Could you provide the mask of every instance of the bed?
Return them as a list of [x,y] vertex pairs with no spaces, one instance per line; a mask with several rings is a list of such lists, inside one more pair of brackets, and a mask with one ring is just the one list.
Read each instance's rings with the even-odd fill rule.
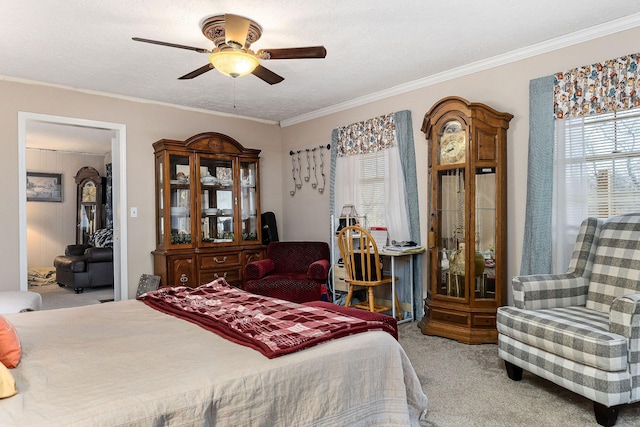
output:
[[271,358],[252,348],[228,340],[196,324],[159,311],[138,300],[129,300],[74,308],[5,315],[17,330],[22,346],[22,358],[18,367],[11,369],[19,393],[14,396],[0,401],[0,418],[3,426],[268,426],[342,426],[374,425],[396,426],[419,425],[419,419],[426,413],[427,399],[404,351],[392,335],[381,330],[369,331],[327,341],[303,350]]

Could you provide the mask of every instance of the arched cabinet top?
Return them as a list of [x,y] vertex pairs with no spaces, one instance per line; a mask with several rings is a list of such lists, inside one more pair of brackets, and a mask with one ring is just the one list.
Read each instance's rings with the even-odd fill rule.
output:
[[190,137],[183,141],[177,140],[163,139],[158,141],[153,144],[154,150],[158,151],[173,148],[190,150],[196,152],[207,152],[222,153],[243,156],[243,155],[256,156],[262,151],[258,149],[252,149],[246,148],[235,139],[227,135],[215,132],[204,132]]
[[445,116],[450,116],[450,119],[457,119],[469,126],[466,118],[483,121],[493,127],[499,127],[504,129],[508,129],[510,120],[514,117],[512,114],[498,111],[484,104],[475,102],[470,102],[463,98],[455,96],[450,96],[442,99],[434,104],[429,111],[425,114],[421,130],[425,133],[426,139],[431,139],[434,124],[441,121]]

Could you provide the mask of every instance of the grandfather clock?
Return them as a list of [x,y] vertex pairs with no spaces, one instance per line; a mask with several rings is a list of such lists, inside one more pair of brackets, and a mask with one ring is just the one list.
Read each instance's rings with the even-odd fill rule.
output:
[[77,173],[75,177],[75,181],[77,185],[77,214],[76,227],[77,225],[76,240],[76,244],[88,244],[90,236],[102,226],[102,179],[98,171],[92,167],[87,166],[81,168]]
[[423,333],[455,339],[468,344],[497,343],[496,316],[497,308],[506,302],[507,242],[506,236],[507,192],[506,184],[507,154],[507,131],[512,114],[497,111],[483,104],[473,103],[458,97],[447,97],[436,103],[425,115],[422,128],[429,143],[429,176],[431,183],[429,202],[430,222],[429,245],[430,273],[429,294],[425,306],[425,316],[419,324]]

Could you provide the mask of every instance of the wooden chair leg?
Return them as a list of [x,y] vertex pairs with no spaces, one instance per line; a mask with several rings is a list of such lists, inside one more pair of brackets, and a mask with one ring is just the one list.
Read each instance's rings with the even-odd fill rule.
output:
[[374,312],[375,312],[375,301],[373,287],[368,287],[368,295],[369,311]]
[[348,287],[348,291],[346,299],[345,304],[346,307],[350,307],[351,301],[352,299],[354,286],[353,285],[349,285]]
[[394,299],[396,307],[396,312],[397,320],[403,320],[403,316],[397,293],[394,293]]

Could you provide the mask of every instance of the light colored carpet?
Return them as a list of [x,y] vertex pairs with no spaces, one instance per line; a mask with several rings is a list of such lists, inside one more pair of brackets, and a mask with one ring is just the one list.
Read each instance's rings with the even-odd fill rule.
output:
[[41,286],[30,286],[29,290],[40,294],[42,298],[42,310],[46,310],[81,306],[93,304],[98,304],[102,301],[114,298],[113,286],[89,288],[85,288],[83,293],[77,295],[71,288],[61,287],[56,284]]
[[[522,381],[516,382],[508,379],[503,362],[497,357],[497,345],[490,344],[476,345],[467,345],[448,339],[423,335],[415,322],[399,325],[399,341],[414,366],[429,401],[427,419],[421,425],[425,427],[474,427],[557,426],[596,426],[592,402],[585,398],[525,371]],[[621,406],[616,427],[640,426],[640,403]]]

